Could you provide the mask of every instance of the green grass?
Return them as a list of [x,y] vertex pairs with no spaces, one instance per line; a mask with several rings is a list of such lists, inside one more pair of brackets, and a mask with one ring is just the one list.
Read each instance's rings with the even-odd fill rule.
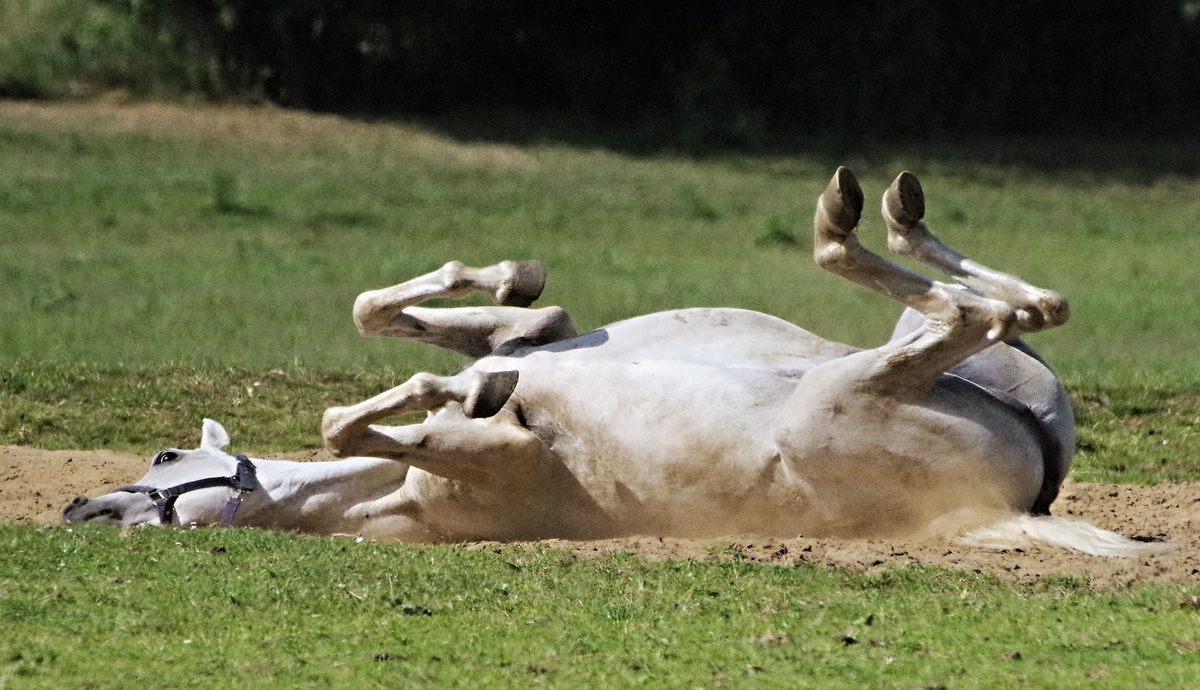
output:
[[514,687],[543,682],[562,687],[1095,687],[1126,687],[1136,683],[1182,688],[1194,680],[1198,611],[1182,606],[1178,588],[1152,587],[1093,594],[1080,579],[1058,576],[1026,589],[1002,585],[991,576],[908,567],[879,575],[852,575],[808,565],[766,567],[726,560],[652,563],[621,554],[588,560],[537,545],[484,549],[411,547],[292,537],[253,531],[55,528],[38,530],[0,525],[0,541],[9,555],[0,564],[0,615],[9,631],[0,641],[0,686],[23,687]]
[[[363,399],[420,371],[450,372],[466,360],[423,346],[357,337],[348,314],[355,295],[435,268],[451,258],[481,265],[508,258],[541,258],[552,272],[543,303],[566,306],[581,329],[659,309],[703,305],[746,307],[772,313],[833,339],[869,346],[886,340],[898,308],[815,268],[809,257],[812,204],[834,168],[823,156],[691,159],[627,156],[548,143],[520,148],[450,141],[410,125],[358,123],[275,111],[65,108],[29,111],[0,103],[0,443],[135,451],[194,446],[201,416],[225,422],[243,452],[285,451],[319,445],[318,420],[324,407]],[[699,687],[1072,687],[1192,684],[1198,644],[1196,609],[1180,607],[1181,588],[1150,585],[1093,592],[1084,578],[1054,577],[1021,587],[973,573],[907,567],[868,577],[813,566],[771,567],[737,561],[650,563],[625,555],[586,560],[538,546],[417,548],[293,537],[252,531],[0,527],[0,687],[357,687],[517,685]],[[1190,451],[1200,411],[1196,290],[1200,181],[1154,173],[1154,155],[1143,169],[1110,175],[971,162],[944,155],[849,156],[871,200],[905,167],[922,176],[933,228],[964,253],[1067,294],[1074,310],[1068,326],[1031,339],[1063,376],[1075,400],[1080,442],[1073,476],[1091,481],[1152,482],[1199,479],[1200,463]],[[883,246],[870,200],[864,242]]]
[[[467,159],[449,141],[418,149],[409,142],[421,133],[395,126],[360,127],[339,140],[299,136],[287,145],[83,131],[70,124],[51,130],[0,117],[0,277],[7,297],[0,306],[0,351],[7,357],[33,354],[41,360],[141,363],[172,361],[339,370],[435,366],[418,349],[358,339],[348,317],[354,294],[432,269],[450,258],[481,264],[512,257],[540,257],[552,271],[544,302],[564,305],[585,329],[647,311],[694,305],[742,306],[775,314],[834,339],[870,346],[885,338],[898,309],[876,296],[819,271],[808,257],[812,204],[833,171],[819,160],[730,158],[707,161],[628,157],[544,145],[518,151],[521,167]],[[1070,298],[1075,312],[1069,327],[1034,338],[1067,379],[1088,383],[1197,383],[1197,369],[1179,353],[1198,350],[1200,335],[1182,315],[1197,311],[1197,251],[1200,247],[1200,184],[1176,177],[1140,183],[1064,179],[1008,168],[977,170],[942,163],[864,161],[856,165],[870,198],[876,199],[896,171],[910,166],[923,176],[931,224],[946,240],[977,259],[1062,291]],[[883,244],[872,200],[862,236],[870,246]]]
[[0,4],[0,93],[18,98],[62,98],[93,94],[116,88],[143,95],[156,94],[183,97],[224,92],[217,69],[177,30],[160,24],[155,31],[143,30],[136,17],[149,11],[145,3],[104,0],[6,0]]
[[0,443],[67,449],[84,448],[121,448],[149,454],[165,445],[190,448],[199,444],[199,419],[216,416],[237,434],[238,449],[253,453],[295,450],[319,446],[321,441],[317,433],[324,408],[343,401],[363,399],[406,379],[387,372],[344,374],[294,368],[261,370],[227,367],[208,368],[175,366],[141,367],[51,363],[20,360],[0,371]]

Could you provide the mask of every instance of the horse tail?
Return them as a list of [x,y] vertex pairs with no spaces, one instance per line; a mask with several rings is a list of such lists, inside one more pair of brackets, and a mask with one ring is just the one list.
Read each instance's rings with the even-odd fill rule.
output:
[[995,549],[1008,549],[1025,548],[1035,544],[1043,544],[1082,552],[1093,556],[1116,557],[1139,557],[1159,554],[1176,548],[1175,544],[1169,542],[1132,539],[1111,531],[1101,529],[1085,522],[1051,515],[1011,514],[965,532],[958,537],[957,541],[973,546]]

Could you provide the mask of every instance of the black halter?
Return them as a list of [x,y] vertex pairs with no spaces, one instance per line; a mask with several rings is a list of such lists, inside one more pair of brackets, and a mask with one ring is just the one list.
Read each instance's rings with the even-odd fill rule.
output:
[[223,526],[231,526],[234,516],[241,503],[243,492],[252,491],[257,487],[256,468],[247,456],[240,454],[236,456],[238,462],[236,472],[232,477],[213,477],[187,482],[165,489],[141,485],[121,486],[118,491],[144,494],[152,500],[158,511],[161,525],[170,525],[174,520],[174,503],[180,495],[193,491],[208,488],[225,487],[234,488],[238,492],[229,498],[223,510],[219,524]]

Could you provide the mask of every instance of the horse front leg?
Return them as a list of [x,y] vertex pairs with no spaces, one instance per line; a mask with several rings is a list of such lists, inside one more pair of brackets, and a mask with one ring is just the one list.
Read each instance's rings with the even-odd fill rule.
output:
[[[538,261],[507,261],[481,268],[468,267],[453,260],[433,272],[391,287],[364,292],[356,298],[352,316],[361,335],[409,339],[431,344],[474,357],[480,357],[520,345],[555,342],[577,335],[568,314],[560,308],[527,309],[540,295],[544,287],[546,275],[544,266]],[[463,298],[474,294],[487,294],[500,306],[445,309],[428,309],[415,306],[434,298]]]
[[454,376],[442,377],[427,373],[418,373],[404,383],[381,394],[352,406],[328,408],[323,415],[322,434],[327,448],[336,456],[368,455],[362,449],[362,442],[372,424],[393,417],[414,412],[432,411],[452,403],[458,404],[465,416],[472,418],[487,418],[498,413],[511,396],[518,382],[517,371],[485,372],[468,369]]

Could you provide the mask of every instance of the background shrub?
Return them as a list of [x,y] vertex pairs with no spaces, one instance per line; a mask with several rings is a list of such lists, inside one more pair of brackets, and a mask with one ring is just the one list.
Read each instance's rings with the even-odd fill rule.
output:
[[1198,124],[1200,45],[1196,2],[1175,0],[1099,0],[1085,4],[1066,0],[845,0],[798,3],[782,0],[743,3],[703,0],[680,3],[587,2],[527,3],[461,0],[430,2],[378,0],[9,0],[0,58],[0,89],[11,95],[60,95],[78,80],[142,91],[162,90],[218,97],[253,96],[303,108],[440,117],[482,109],[565,115],[578,127],[638,132],[651,143],[691,147],[757,146],[785,137],[864,135],[915,139],[946,136],[1057,134],[1152,136],[1176,133]]

